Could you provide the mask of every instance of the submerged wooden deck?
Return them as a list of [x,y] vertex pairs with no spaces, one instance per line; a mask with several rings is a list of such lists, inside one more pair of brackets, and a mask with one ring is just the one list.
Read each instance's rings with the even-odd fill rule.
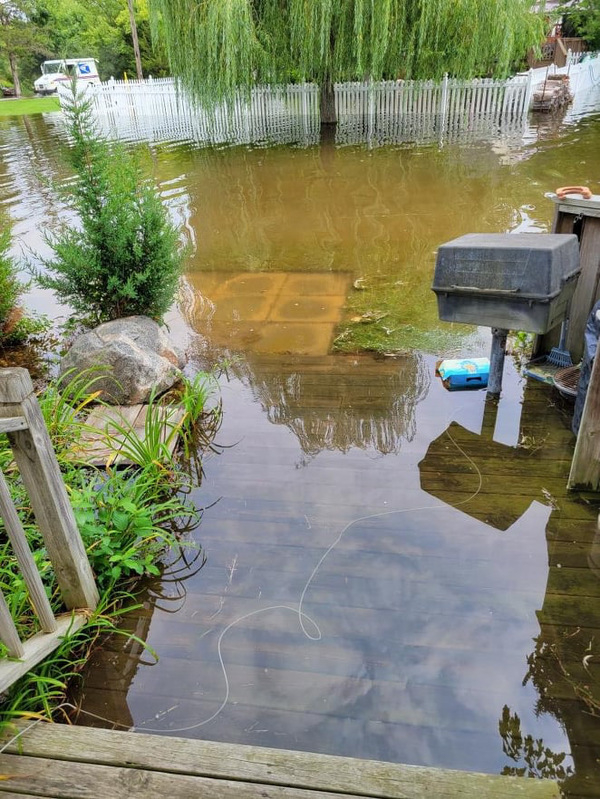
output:
[[3,799],[11,797],[53,797],[57,799],[127,799],[132,796],[181,798],[202,797],[213,799],[331,799],[342,796],[366,799],[452,799],[456,797],[462,799],[550,799],[560,796],[557,784],[551,781],[490,775],[395,764],[307,753],[108,730],[40,723],[29,729],[0,756],[0,794]]

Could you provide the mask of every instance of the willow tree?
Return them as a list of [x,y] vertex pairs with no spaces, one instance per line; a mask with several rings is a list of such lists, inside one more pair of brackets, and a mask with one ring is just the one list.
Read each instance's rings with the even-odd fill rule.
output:
[[439,78],[446,72],[457,77],[504,76],[523,59],[528,49],[539,45],[544,33],[541,16],[533,12],[534,0],[150,0],[155,32],[162,31],[171,67],[186,89],[203,105],[230,98],[236,90],[249,90],[253,84],[313,80],[321,86],[321,121],[336,122],[332,88],[335,81],[393,78]]

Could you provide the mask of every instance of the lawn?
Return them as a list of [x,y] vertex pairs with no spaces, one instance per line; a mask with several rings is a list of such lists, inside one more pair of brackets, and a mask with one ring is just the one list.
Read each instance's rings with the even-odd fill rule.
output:
[[56,111],[60,109],[59,99],[53,95],[53,97],[12,99],[0,100],[0,116],[12,116],[28,114],[33,114],[51,111]]

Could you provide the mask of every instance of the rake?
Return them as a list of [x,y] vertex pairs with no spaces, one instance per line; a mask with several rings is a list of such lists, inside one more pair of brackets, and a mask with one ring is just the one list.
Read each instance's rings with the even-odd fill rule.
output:
[[573,363],[569,351],[565,349],[567,333],[568,331],[569,322],[568,318],[565,318],[562,323],[561,327],[560,338],[558,346],[553,348],[547,357],[547,362],[553,366],[562,367],[568,367],[573,365]]

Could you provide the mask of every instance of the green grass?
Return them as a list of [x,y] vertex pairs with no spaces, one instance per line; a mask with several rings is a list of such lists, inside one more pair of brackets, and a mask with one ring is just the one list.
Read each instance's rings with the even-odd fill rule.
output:
[[12,116],[27,115],[60,110],[60,104],[57,97],[53,96],[52,97],[34,98],[8,99],[0,100],[0,116]]

